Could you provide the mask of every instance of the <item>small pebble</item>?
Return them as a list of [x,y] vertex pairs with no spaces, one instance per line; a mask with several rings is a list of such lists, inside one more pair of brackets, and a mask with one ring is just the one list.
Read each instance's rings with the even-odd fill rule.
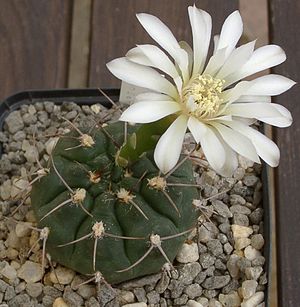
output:
[[176,260],[181,263],[185,263],[196,262],[199,258],[198,244],[194,243],[194,242],[190,244],[184,243],[180,249],[176,257]]
[[122,306],[124,307],[147,307],[147,304],[143,302],[139,302],[138,303],[126,304]]
[[260,234],[254,234],[256,235],[252,235],[251,240],[251,246],[257,250],[263,249],[262,248],[264,245],[264,239],[262,235]]
[[0,262],[0,274],[4,276],[6,278],[10,280],[14,280],[17,276],[17,272],[16,272],[15,268],[14,268],[6,261],[2,261],[4,262]]
[[245,274],[248,280],[249,279],[258,280],[258,279],[263,271],[263,268],[259,266],[255,267],[249,267],[245,269]]
[[27,283],[26,287],[26,291],[30,297],[36,298],[36,297],[40,296],[43,290],[43,285],[40,283]]
[[250,227],[246,227],[238,225],[231,225],[231,228],[233,233],[233,237],[236,238],[248,238],[253,232],[253,231]]
[[30,261],[26,261],[17,272],[19,278],[23,279],[28,283],[34,283],[42,279],[43,275],[42,268],[40,264]]
[[67,303],[63,300],[64,299],[60,297],[60,298],[55,299],[55,301],[53,303],[52,307],[69,307]]
[[187,306],[190,307],[204,307],[201,303],[194,300],[190,300],[187,302]]
[[229,283],[230,279],[230,277],[229,275],[226,275],[222,276],[213,276],[206,279],[202,284],[202,286],[206,289],[212,290],[215,289],[219,289],[225,286]]
[[241,250],[250,245],[251,241],[249,238],[245,238],[241,237],[242,238],[236,238],[235,241],[234,248],[238,250]]
[[53,270],[50,274],[50,280],[54,283],[59,283],[65,285],[70,284],[72,281],[75,275],[75,273],[73,270],[60,266],[59,266],[55,269],[55,273]]
[[244,253],[245,257],[251,261],[260,256],[261,256],[261,255],[260,251],[257,250],[251,246],[247,246],[244,251]]
[[188,298],[193,299],[196,297],[197,297],[201,296],[202,292],[202,288],[199,284],[195,283],[195,284],[188,285],[184,290],[184,293],[188,295]]
[[241,307],[255,307],[259,304],[264,300],[264,292],[257,292],[251,297],[249,299],[242,302]]
[[241,293],[244,299],[248,299],[255,294],[258,284],[256,280],[247,280],[242,283]]
[[219,300],[222,305],[222,306],[231,307],[239,307],[241,304],[241,300],[237,292],[234,291],[234,292],[224,295],[226,294],[220,294],[218,298],[219,298]]

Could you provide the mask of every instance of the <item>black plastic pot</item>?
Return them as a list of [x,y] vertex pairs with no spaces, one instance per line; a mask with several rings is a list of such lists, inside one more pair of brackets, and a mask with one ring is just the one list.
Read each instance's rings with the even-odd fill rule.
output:
[[[36,102],[51,101],[57,104],[61,104],[64,102],[74,102],[80,105],[89,105],[99,103],[107,107],[111,107],[111,104],[105,96],[97,89],[58,89],[54,90],[32,90],[20,92],[8,97],[0,103],[0,131],[2,130],[5,119],[9,113],[17,109],[24,104],[32,104]],[[266,260],[265,269],[269,278],[271,276],[272,260],[271,262],[272,248],[272,243],[271,239],[272,229],[271,225],[272,207],[270,203],[268,177],[266,165],[264,165],[262,174],[263,188],[264,225],[264,237],[266,242],[269,242],[264,247],[264,256]],[[114,101],[117,102],[119,98],[119,89],[108,89],[103,91]],[[265,300],[266,306],[269,306],[270,296],[270,282],[265,293]],[[0,157],[1,155],[1,145],[0,143]]]

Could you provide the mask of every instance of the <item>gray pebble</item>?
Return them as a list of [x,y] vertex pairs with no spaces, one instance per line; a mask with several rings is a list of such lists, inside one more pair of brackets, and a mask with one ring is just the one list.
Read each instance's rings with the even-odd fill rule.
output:
[[26,286],[26,283],[25,282],[21,282],[15,286],[15,290],[16,294],[18,294],[25,290]]
[[219,233],[217,237],[218,240],[223,244],[227,243],[228,241],[228,239],[226,235],[221,233]]
[[237,213],[242,214],[249,215],[251,212],[251,210],[245,206],[239,205],[234,205],[230,207],[230,210],[232,213],[233,214]]
[[253,261],[252,259],[252,266],[263,266],[265,263],[265,257],[261,256],[256,257]]
[[181,306],[185,305],[186,304],[188,300],[188,296],[187,294],[183,294],[181,297],[174,299],[174,305]]
[[37,297],[42,293],[43,289],[43,285],[40,283],[28,283],[26,286],[26,291],[30,297],[36,298]]
[[171,305],[168,305],[167,300],[165,298],[161,298],[159,302],[160,306],[161,307],[167,307]]
[[85,303],[85,307],[101,307],[99,303],[95,297],[92,297],[88,299]]
[[252,247],[253,247],[258,250],[262,249],[262,248],[264,245],[264,239],[262,235],[260,234],[254,234],[256,235],[252,235],[251,239],[251,243]]
[[204,224],[200,226],[198,234],[198,238],[200,242],[205,243],[207,243],[209,240],[214,239],[216,238],[219,232],[218,228],[213,224],[209,222],[205,222]]
[[36,115],[32,115],[32,114],[27,113],[25,114],[24,114],[22,118],[25,125],[28,126],[36,123],[37,121],[37,117]]
[[242,257],[238,259],[236,264],[237,264],[238,267],[241,272],[245,272],[246,268],[251,267],[251,261],[246,258]]
[[89,106],[87,105],[83,105],[82,108],[83,113],[87,115],[89,115],[93,114],[93,113]]
[[39,111],[37,114],[39,122],[43,123],[47,121],[48,119],[48,113],[45,111]]
[[245,200],[242,196],[236,194],[232,194],[231,196],[230,194],[230,203],[232,206],[235,205],[245,205],[246,201]]
[[207,249],[206,245],[202,244],[203,243],[198,243],[198,248],[200,256],[202,253],[206,253],[207,251]]
[[8,286],[6,289],[4,299],[7,301],[11,300],[16,295],[15,290],[13,286]]
[[207,253],[205,253],[200,255],[199,262],[204,269],[206,269],[214,264],[215,260],[215,256],[214,258],[211,254]]
[[255,186],[259,180],[260,179],[256,176],[254,175],[247,175],[243,178],[243,182],[246,186],[251,187]]
[[194,279],[198,274],[201,270],[201,265],[197,262],[193,263],[189,263],[183,266],[179,271],[180,275],[178,280],[182,283],[182,284],[187,285],[192,283]]
[[143,287],[147,285],[151,285],[154,287],[157,282],[161,277],[161,273],[156,274],[150,275],[144,277],[125,282],[120,285],[120,288],[126,290],[130,290],[137,287]]
[[0,280],[0,293],[4,293],[7,288],[7,287],[10,285],[6,283],[6,282],[1,279]]
[[146,291],[142,288],[136,288],[132,290],[134,291],[133,292],[136,297],[138,302],[145,302],[146,304],[147,300],[146,295]]
[[169,284],[168,288],[171,292],[171,296],[172,298],[176,298],[180,297],[185,287],[185,285],[181,282],[178,280],[171,280],[170,284]]
[[229,209],[228,206],[221,201],[219,200],[216,200],[212,201],[213,206],[215,210],[220,216],[230,218],[232,217],[232,214]]
[[227,234],[231,231],[231,227],[229,223],[223,223],[218,226],[221,232],[225,234]]
[[16,307],[25,306],[30,303],[30,297],[26,294],[21,294],[14,297],[14,298],[9,301],[9,306],[12,307]]
[[263,210],[262,208],[258,208],[256,209],[249,215],[250,221],[254,224],[258,225],[262,220],[263,216]]
[[155,304],[159,303],[160,297],[159,293],[155,292],[157,291],[152,291],[148,293],[147,294],[148,304]]
[[45,101],[47,102],[44,102],[44,105],[46,112],[51,113],[53,112],[54,108],[54,103],[49,101]]
[[20,130],[21,131],[17,131],[13,136],[13,140],[17,142],[20,141],[24,141],[22,140],[26,139],[26,134],[25,132]]
[[49,296],[55,299],[56,298],[60,297],[62,295],[61,291],[60,291],[57,289],[53,287],[49,286],[45,286],[43,289],[43,292],[44,294]]
[[52,306],[55,299],[53,297],[46,295],[42,298],[43,307],[44,306],[50,306],[48,307]]
[[236,224],[242,226],[248,227],[249,225],[249,217],[248,219],[247,215],[239,213],[235,213],[233,216],[233,224]]
[[8,139],[5,133],[1,131],[0,132],[0,143],[5,143],[9,140]]
[[73,120],[77,115],[78,114],[77,111],[74,110],[69,112],[65,115],[65,118],[69,120]]
[[166,274],[168,273],[163,273],[160,280],[158,282],[155,288],[156,292],[161,293],[163,293],[167,288],[170,281],[170,279],[168,275]]
[[[115,298],[116,294],[112,288],[105,284],[102,284],[99,291],[97,292],[97,296],[100,303],[100,305],[104,305],[109,302]],[[68,285],[65,289],[64,298],[66,298],[66,300],[70,301],[74,300],[76,302],[77,297],[81,298],[79,300],[83,301],[83,299],[77,293],[73,292],[69,286]]]
[[0,160],[0,173],[5,174],[10,172],[12,168],[12,167],[11,163],[9,159],[4,158]]
[[213,276],[206,279],[202,284],[202,286],[206,289],[210,290],[219,289],[225,286],[229,283],[230,279],[231,279],[229,275],[225,275],[223,276]]
[[206,272],[206,276],[214,276],[215,268],[214,266],[210,266],[210,267],[206,269],[205,274]]
[[22,145],[21,142],[10,142],[9,147],[9,149],[8,150],[12,152],[15,152],[22,149]]
[[194,299],[194,298],[202,295],[202,287],[197,283],[193,283],[195,284],[192,284],[188,286],[184,289],[184,293],[187,294],[190,299]]
[[233,250],[233,248],[231,244],[229,243],[225,243],[224,246],[224,250],[227,255],[231,254],[231,253]]
[[35,105],[36,110],[39,111],[44,110],[44,104],[41,102],[36,102]]
[[207,242],[207,246],[209,251],[212,255],[217,256],[223,253],[223,249],[222,245],[220,241],[216,239],[214,239]]
[[224,271],[228,268],[226,266],[221,259],[216,259],[215,263],[215,267],[217,270]]
[[207,276],[205,271],[200,272],[196,277],[195,276],[194,282],[198,284],[200,284],[205,280],[206,276]]
[[238,280],[236,279],[231,279],[229,283],[227,285],[222,288],[222,292],[223,294],[227,294],[231,292],[232,291],[237,291],[240,286],[240,284]]
[[219,292],[218,290],[211,290],[205,289],[204,291],[203,289],[203,294],[206,298],[211,299],[217,296]]
[[120,307],[120,304],[118,299],[116,298],[114,299],[106,304],[105,303],[105,307]]
[[24,127],[24,123],[20,114],[20,111],[13,111],[7,116],[5,120],[5,124],[7,125],[8,131],[12,134],[16,133],[18,131],[23,129]]

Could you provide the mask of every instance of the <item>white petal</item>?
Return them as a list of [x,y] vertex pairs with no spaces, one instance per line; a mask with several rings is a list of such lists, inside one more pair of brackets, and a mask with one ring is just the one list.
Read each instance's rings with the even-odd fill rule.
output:
[[208,63],[205,69],[203,75],[208,74],[212,76],[215,76],[218,72],[224,63],[226,59],[226,48],[222,48],[224,49],[217,50],[215,54],[210,58]]
[[250,95],[243,95],[238,98],[238,102],[258,102],[271,103],[271,96],[266,96]]
[[[239,70],[249,59],[253,53],[254,48],[255,44],[255,40],[239,47],[232,52],[216,76],[217,78],[221,79],[225,79],[225,81],[227,76]],[[225,87],[227,86],[225,82]]]
[[[224,125],[215,122],[214,124],[213,122],[214,127],[218,130],[225,142],[235,151],[241,155],[255,162],[260,163],[260,161],[254,146],[251,141],[240,133],[231,129]],[[226,124],[227,126],[227,121]]]
[[146,13],[142,13],[136,15],[139,21],[144,28],[153,39],[174,58],[181,70],[183,75],[184,81],[187,81],[188,77],[188,56],[186,52],[182,49],[174,36],[170,30],[160,19],[155,16]]
[[197,143],[200,143],[207,160],[214,170],[219,170],[224,166],[225,160],[225,151],[219,139],[216,135],[214,129],[209,126],[202,123],[193,117],[190,117],[188,123],[188,127],[191,132]]
[[107,63],[108,69],[118,78],[130,84],[150,89],[154,91],[163,93],[175,98],[177,97],[177,92],[175,87],[168,80],[163,77],[156,71],[152,68],[134,63],[125,58],[119,58]]
[[263,117],[257,118],[261,121],[274,126],[279,127],[289,127],[292,123],[293,120],[290,111],[283,106],[278,104],[272,104],[281,115],[282,116],[275,117],[269,118],[271,117]]
[[253,54],[247,63],[243,66],[239,72],[233,74],[226,79],[228,85],[229,85],[243,78],[264,70],[275,66],[280,64],[286,60],[286,55],[282,48],[276,45],[267,45],[254,50]]
[[[159,48],[157,46],[144,44],[146,45],[138,45],[138,49],[142,50],[141,51],[147,58],[150,62],[150,66],[152,66],[164,72],[173,78],[177,78],[179,75],[174,65],[166,54]],[[129,58],[130,60],[130,55]]]
[[212,25],[211,17],[208,13],[204,11],[199,9],[195,6],[189,6],[188,9],[189,17],[192,30],[193,43],[194,57],[193,75],[202,72],[206,59],[208,51],[210,41]]
[[170,100],[170,97],[168,95],[152,92],[146,92],[144,93],[138,94],[135,98],[136,101],[165,101]]
[[280,117],[281,113],[277,110],[275,106],[277,104],[269,103],[235,103],[228,106],[225,111],[225,114],[230,114],[234,116],[236,116],[248,118],[255,118],[259,119],[261,117]]
[[237,154],[224,142],[222,138],[216,130],[216,133],[225,151],[225,162],[222,168],[218,170],[218,173],[225,177],[231,177],[238,166],[238,161]]
[[270,75],[263,76],[255,79],[251,81],[251,87],[247,90],[246,95],[264,95],[271,96],[278,95],[286,91],[296,84],[294,81],[281,75],[269,74]]
[[223,100],[224,103],[228,103],[229,104],[239,99],[245,92],[249,87],[250,86],[249,81],[240,81],[235,87],[222,92],[220,96]]
[[188,55],[188,61],[189,75],[193,74],[192,73],[193,65],[193,51],[190,45],[185,41],[180,41],[179,43],[180,47],[186,51]]
[[148,57],[144,54],[140,48],[136,47],[135,47],[131,49],[126,53],[126,58],[135,63],[147,66],[153,66],[153,64]]
[[214,47],[213,54],[215,54],[216,53],[218,49],[217,49],[220,37],[220,35],[215,35],[213,38],[214,43]]
[[280,154],[279,150],[276,144],[271,140],[256,130],[251,128],[244,124],[239,122],[233,122],[229,123],[225,123],[233,129],[240,132],[242,134],[249,138],[252,142],[259,156],[268,164],[273,167],[274,167],[278,166],[279,162]]
[[159,169],[164,173],[166,173],[172,169],[177,163],[179,159],[186,130],[187,126],[187,120],[188,120],[187,116],[181,115],[175,120],[167,130],[160,138],[156,146],[154,153],[154,159]]
[[243,30],[243,24],[241,16],[239,12],[237,11],[236,11],[234,12],[228,16],[223,25],[221,31],[217,49],[221,49],[227,47],[226,54],[226,59],[234,49],[242,34]]
[[122,114],[119,120],[124,121],[136,123],[146,123],[153,122],[178,111],[181,109],[178,103],[171,101],[141,101],[136,103],[135,103],[126,109]]

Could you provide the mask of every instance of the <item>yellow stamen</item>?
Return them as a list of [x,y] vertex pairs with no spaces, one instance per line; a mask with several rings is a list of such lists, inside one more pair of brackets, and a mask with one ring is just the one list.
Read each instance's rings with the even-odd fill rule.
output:
[[183,102],[188,113],[188,114],[200,119],[211,118],[217,114],[223,101],[220,97],[225,81],[220,79],[214,78],[209,75],[197,75],[188,86],[183,89]]

